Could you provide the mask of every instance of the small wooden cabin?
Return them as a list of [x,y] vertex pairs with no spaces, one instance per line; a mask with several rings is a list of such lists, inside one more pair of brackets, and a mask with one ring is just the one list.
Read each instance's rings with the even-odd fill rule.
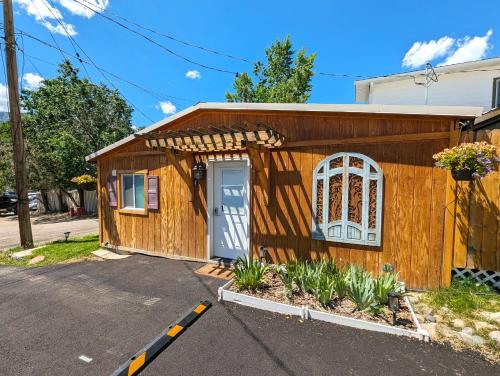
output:
[[87,157],[98,166],[100,243],[104,246],[126,251],[205,261],[213,258],[260,257],[277,263],[300,258],[333,258],[339,263],[357,263],[376,274],[385,263],[392,264],[409,287],[424,288],[450,283],[454,241],[445,237],[445,223],[455,220],[445,207],[453,199],[452,178],[447,172],[434,167],[432,154],[458,142],[461,122],[472,120],[481,113],[481,108],[419,106],[216,103],[200,103],[134,134]]

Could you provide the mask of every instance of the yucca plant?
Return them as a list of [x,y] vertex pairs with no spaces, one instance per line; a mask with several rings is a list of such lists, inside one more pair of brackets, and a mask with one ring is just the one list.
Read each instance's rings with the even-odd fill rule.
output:
[[263,283],[263,279],[264,275],[268,268],[267,266],[257,261],[251,261],[247,258],[238,257],[234,265],[235,285],[241,290],[248,289],[246,290],[254,291],[260,287]]
[[351,266],[348,279],[348,290],[347,297],[355,304],[357,309],[362,311],[370,308],[375,302],[374,285],[372,276],[367,272],[355,266]]
[[378,304],[384,305],[388,305],[388,293],[392,291],[398,291],[399,287],[397,281],[397,276],[391,271],[387,272],[382,272],[374,281],[374,287],[375,299]]
[[336,294],[339,299],[344,299],[348,292],[348,269],[346,268],[340,268],[342,269],[337,269],[337,271],[333,276],[333,283],[335,291]]
[[316,299],[324,306],[328,306],[332,299],[335,291],[334,286],[334,276],[326,273],[322,273],[317,279],[314,286],[314,291],[313,293]]

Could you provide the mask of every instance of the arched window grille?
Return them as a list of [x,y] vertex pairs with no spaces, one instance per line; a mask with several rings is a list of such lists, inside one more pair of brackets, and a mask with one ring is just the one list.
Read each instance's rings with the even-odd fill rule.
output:
[[312,235],[314,239],[333,241],[338,242],[379,246],[381,241],[383,173],[377,163],[367,156],[357,153],[349,153],[343,152],[327,157],[316,166],[313,176],[313,214]]

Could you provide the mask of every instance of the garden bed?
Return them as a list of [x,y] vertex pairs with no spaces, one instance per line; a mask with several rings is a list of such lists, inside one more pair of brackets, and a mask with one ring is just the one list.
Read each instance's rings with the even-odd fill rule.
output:
[[421,328],[408,299],[404,297],[400,299],[400,306],[397,318],[396,325],[392,325],[392,312],[387,305],[374,310],[361,310],[356,307],[355,303],[346,297],[342,299],[334,296],[328,304],[321,304],[315,296],[298,288],[291,290],[287,289],[277,270],[269,267],[264,273],[257,289],[242,288],[233,280],[219,288],[219,301],[230,301],[240,304],[283,314],[299,316],[304,319],[314,319],[357,328],[417,338],[421,340],[429,341],[429,337],[427,332]]

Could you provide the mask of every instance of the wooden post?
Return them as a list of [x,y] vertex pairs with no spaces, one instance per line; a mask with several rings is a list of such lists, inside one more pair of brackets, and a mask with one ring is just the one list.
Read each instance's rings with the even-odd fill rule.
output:
[[[446,201],[444,209],[443,248],[441,275],[441,284],[448,287],[451,283],[451,272],[453,261],[455,234],[455,218],[457,207],[457,184],[451,175],[450,171],[447,172],[446,191]],[[459,141],[459,126],[458,121],[452,121],[450,128],[450,137],[449,148],[453,147],[457,145]]]
[[16,191],[18,199],[18,220],[21,246],[25,249],[34,248],[30,217],[27,187],[27,175],[25,151],[21,122],[18,83],[18,76],[16,56],[16,44],[14,36],[14,26],[12,4],[12,0],[3,0],[3,7],[4,25],[7,75],[11,131],[13,143],[13,154],[16,185]]

